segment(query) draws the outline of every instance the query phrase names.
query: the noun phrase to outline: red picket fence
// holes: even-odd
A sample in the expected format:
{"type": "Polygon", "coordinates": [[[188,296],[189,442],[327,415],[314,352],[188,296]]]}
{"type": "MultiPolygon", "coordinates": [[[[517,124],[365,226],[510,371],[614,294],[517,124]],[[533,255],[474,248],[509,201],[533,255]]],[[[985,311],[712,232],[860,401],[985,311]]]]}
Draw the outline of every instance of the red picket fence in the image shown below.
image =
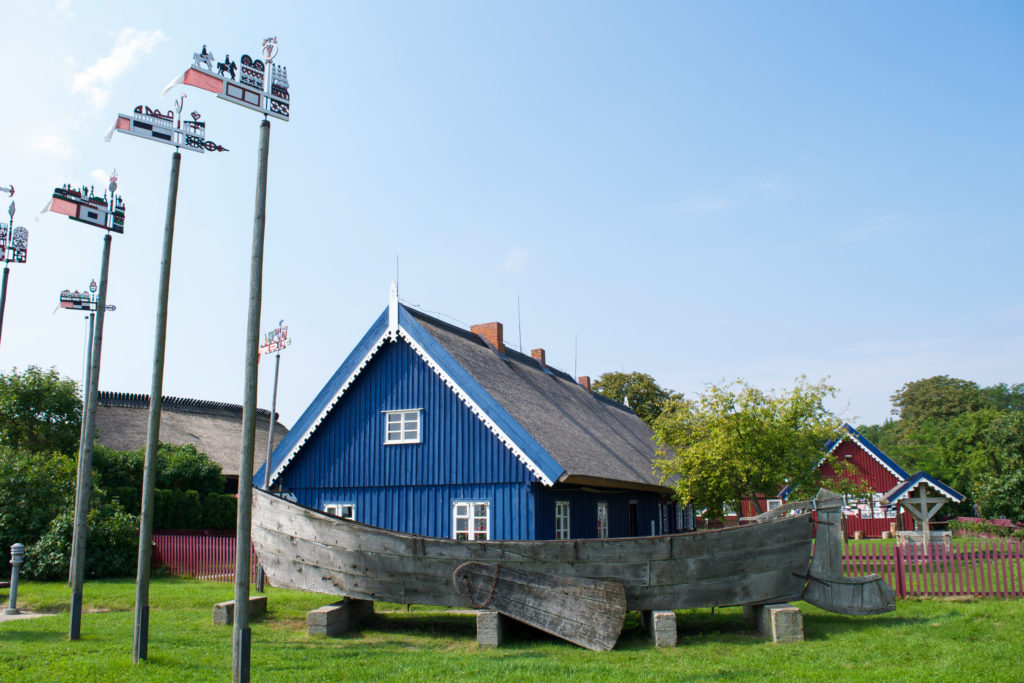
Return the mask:
{"type": "Polygon", "coordinates": [[[969,596],[1010,598],[1024,596],[1024,545],[1016,541],[1003,539],[996,541],[954,543],[949,546],[936,544],[927,549],[922,545],[900,546],[894,544],[876,545],[848,545],[844,547],[844,575],[859,576],[874,573],[884,578],[894,589],[899,597],[918,596],[926,597],[969,596]]]}
{"type": "MultiPolygon", "coordinates": [[[[198,531],[163,531],[153,533],[154,550],[152,557],[152,565],[153,569],[164,568],[173,576],[188,576],[211,581],[234,582],[235,552],[235,535],[229,532],[225,533],[198,531]]],[[[250,545],[250,581],[254,582],[256,578],[257,557],[250,545]]]]}

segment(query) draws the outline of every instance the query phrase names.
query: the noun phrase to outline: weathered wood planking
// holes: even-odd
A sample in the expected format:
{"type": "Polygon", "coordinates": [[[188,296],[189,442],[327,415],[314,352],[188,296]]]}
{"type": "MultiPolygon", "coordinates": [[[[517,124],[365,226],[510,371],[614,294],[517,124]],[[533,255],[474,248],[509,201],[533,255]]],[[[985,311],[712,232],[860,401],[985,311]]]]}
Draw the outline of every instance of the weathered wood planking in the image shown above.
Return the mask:
{"type": "Polygon", "coordinates": [[[842,499],[837,495],[823,489],[816,500],[818,519],[818,537],[803,599],[823,609],[838,613],[854,615],[868,615],[885,613],[895,610],[895,592],[883,579],[874,574],[863,577],[844,577],[842,563],[842,499]]]}
{"type": "Polygon", "coordinates": [[[289,502],[256,489],[253,500],[253,543],[274,585],[361,599],[468,607],[472,603],[452,586],[450,579],[455,568],[468,561],[571,577],[614,581],[625,586],[627,608],[634,610],[663,610],[776,602],[800,599],[811,548],[809,514],[782,518],[769,522],[701,533],[648,537],[554,541],[458,541],[394,532],[333,517],[289,502]]]}
{"type": "Polygon", "coordinates": [[[491,609],[551,634],[592,650],[607,651],[613,648],[621,631],[626,612],[626,594],[620,583],[570,577],[492,564],[468,562],[457,567],[452,577],[454,587],[477,608],[491,609]]]}

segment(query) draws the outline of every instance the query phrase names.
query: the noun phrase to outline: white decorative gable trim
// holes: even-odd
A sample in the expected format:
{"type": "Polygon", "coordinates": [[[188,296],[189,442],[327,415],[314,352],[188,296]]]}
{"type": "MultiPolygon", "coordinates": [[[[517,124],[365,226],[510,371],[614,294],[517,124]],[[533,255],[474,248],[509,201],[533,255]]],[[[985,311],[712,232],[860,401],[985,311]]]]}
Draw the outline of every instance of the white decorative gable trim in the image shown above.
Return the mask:
{"type": "MultiPolygon", "coordinates": [[[[837,439],[826,455],[831,455],[841,444],[844,440],[848,439],[860,448],[873,460],[894,476],[898,483],[904,482],[905,478],[877,456],[858,439],[854,434],[848,432],[837,439]]],[[[824,458],[818,464],[819,468],[823,461],[824,463],[824,458]]]]}
{"type": "Polygon", "coordinates": [[[471,411],[540,482],[547,486],[552,486],[553,482],[500,427],[479,406],[417,342],[404,328],[397,324],[394,329],[389,326],[345,381],[339,390],[287,455],[272,473],[270,484],[274,484],[280,475],[295,457],[351,385],[386,341],[397,341],[400,336],[446,385],[471,411]]]}
{"type": "Polygon", "coordinates": [[[270,483],[271,487],[283,471],[294,458],[298,452],[320,425],[342,396],[361,373],[368,363],[376,353],[390,337],[389,332],[385,331],[345,381],[339,390],[287,455],[272,473],[270,483]]]}
{"type": "Polygon", "coordinates": [[[532,460],[449,375],[416,341],[404,328],[399,327],[398,333],[437,375],[456,395],[490,430],[537,479],[547,486],[552,486],[553,482],[532,460]]]}

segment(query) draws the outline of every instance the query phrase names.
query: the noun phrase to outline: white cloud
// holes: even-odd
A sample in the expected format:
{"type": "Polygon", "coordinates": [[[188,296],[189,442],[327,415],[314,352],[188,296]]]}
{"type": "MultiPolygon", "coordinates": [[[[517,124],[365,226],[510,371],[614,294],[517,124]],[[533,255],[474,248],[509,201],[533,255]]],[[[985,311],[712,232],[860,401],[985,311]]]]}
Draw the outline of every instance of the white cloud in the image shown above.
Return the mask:
{"type": "Polygon", "coordinates": [[[528,252],[521,248],[516,247],[509,250],[505,255],[501,265],[502,270],[509,273],[518,273],[523,271],[528,257],[528,252]]]}
{"type": "Polygon", "coordinates": [[[105,188],[109,182],[110,176],[110,172],[104,169],[98,168],[90,171],[89,174],[89,178],[94,186],[105,188]]]}
{"type": "Polygon", "coordinates": [[[903,225],[903,216],[897,213],[882,216],[865,224],[847,231],[842,236],[846,241],[853,242],[862,241],[876,235],[876,233],[887,232],[898,229],[903,225]]]}
{"type": "Polygon", "coordinates": [[[31,147],[34,151],[60,158],[69,158],[72,154],[72,149],[69,143],[56,135],[42,135],[30,141],[31,147]]]}
{"type": "Polygon", "coordinates": [[[109,98],[111,85],[128,69],[133,65],[138,55],[150,53],[157,44],[168,39],[161,30],[149,31],[141,31],[131,28],[124,28],[116,40],[114,46],[109,55],[98,60],[93,64],[74,76],[72,90],[76,93],[84,93],[90,98],[94,107],[99,109],[105,106],[109,98]]]}
{"type": "Polygon", "coordinates": [[[71,8],[71,0],[57,0],[55,7],[57,14],[61,15],[69,19],[73,19],[75,15],[71,8]]]}

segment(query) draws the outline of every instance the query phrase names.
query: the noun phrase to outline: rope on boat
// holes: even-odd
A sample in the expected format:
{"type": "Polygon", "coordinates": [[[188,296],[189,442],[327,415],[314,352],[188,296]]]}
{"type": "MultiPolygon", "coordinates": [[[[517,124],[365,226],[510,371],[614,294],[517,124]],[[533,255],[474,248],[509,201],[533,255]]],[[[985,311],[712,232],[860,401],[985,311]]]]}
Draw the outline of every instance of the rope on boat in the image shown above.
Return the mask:
{"type": "Polygon", "coordinates": [[[463,583],[465,587],[468,598],[475,608],[480,609],[486,608],[494,597],[500,566],[496,564],[494,567],[494,571],[487,598],[483,603],[477,603],[473,596],[468,576],[463,575],[463,583]]]}

